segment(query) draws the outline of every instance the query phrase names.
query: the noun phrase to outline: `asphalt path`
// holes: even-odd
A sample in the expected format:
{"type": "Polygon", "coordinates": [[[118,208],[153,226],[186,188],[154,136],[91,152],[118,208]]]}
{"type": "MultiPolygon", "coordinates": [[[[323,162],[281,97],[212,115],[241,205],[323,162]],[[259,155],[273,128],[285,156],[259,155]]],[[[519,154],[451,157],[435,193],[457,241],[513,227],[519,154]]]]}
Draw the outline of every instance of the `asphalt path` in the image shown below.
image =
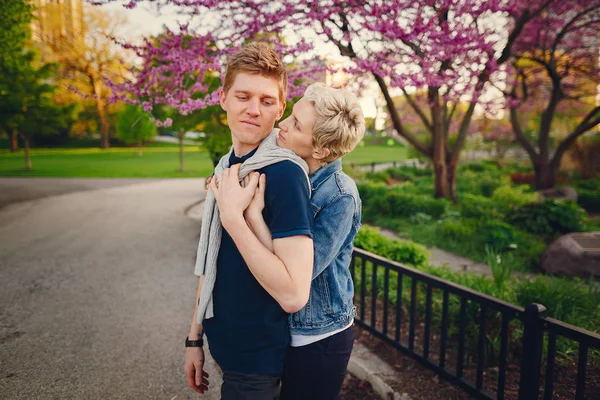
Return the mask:
{"type": "Polygon", "coordinates": [[[196,284],[193,269],[200,222],[184,216],[184,209],[202,197],[204,183],[199,179],[157,180],[122,180],[0,179],[0,197],[5,205],[0,210],[0,399],[217,399],[220,380],[213,360],[208,361],[208,370],[212,377],[210,394],[200,397],[187,387],[183,373],[184,339],[189,329],[196,284]],[[3,192],[10,187],[11,194],[3,192]]]}
{"type": "Polygon", "coordinates": [[[0,178],[0,209],[9,204],[19,202],[81,191],[135,184],[135,183],[156,181],[156,179],[116,178],[118,179],[104,178],[83,179],[79,178],[0,178]]]}

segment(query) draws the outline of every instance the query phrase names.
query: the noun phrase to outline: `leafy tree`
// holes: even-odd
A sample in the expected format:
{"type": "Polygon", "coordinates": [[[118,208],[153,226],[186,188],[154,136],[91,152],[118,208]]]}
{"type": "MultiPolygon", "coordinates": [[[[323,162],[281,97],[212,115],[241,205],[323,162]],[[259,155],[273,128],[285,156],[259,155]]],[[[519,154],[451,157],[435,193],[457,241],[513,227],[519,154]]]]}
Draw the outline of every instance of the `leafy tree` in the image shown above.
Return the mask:
{"type": "Polygon", "coordinates": [[[65,129],[74,122],[73,106],[64,107],[56,105],[53,100],[53,94],[55,87],[47,82],[52,78],[56,68],[56,64],[45,64],[38,68],[33,67],[34,53],[30,52],[21,55],[22,60],[16,68],[5,68],[0,72],[4,78],[3,87],[0,91],[0,120],[5,129],[9,129],[19,134],[24,144],[24,149],[26,169],[31,171],[30,144],[32,138],[42,136],[57,134],[61,129],[65,129]]]}
{"type": "Polygon", "coordinates": [[[151,120],[149,115],[143,111],[141,107],[127,104],[119,115],[119,119],[117,125],[117,133],[119,138],[127,144],[137,144],[138,156],[143,156],[142,147],[143,143],[152,139],[156,135],[157,129],[156,124],[151,120]]]}
{"type": "MultiPolygon", "coordinates": [[[[38,32],[38,38],[46,47],[50,60],[59,63],[61,67],[59,78],[60,83],[67,84],[86,98],[93,102],[99,123],[101,138],[101,146],[107,149],[110,145],[110,112],[108,102],[111,92],[105,81],[109,78],[118,81],[125,69],[122,50],[115,43],[113,39],[118,28],[126,21],[122,14],[110,13],[95,7],[89,7],[85,9],[85,16],[81,29],[75,29],[69,25],[64,24],[60,4],[48,3],[39,9],[46,15],[44,21],[47,26],[38,32]],[[65,31],[61,36],[55,36],[54,31],[65,31]]],[[[63,93],[63,97],[68,97],[63,93]]]]}
{"type": "MultiPolygon", "coordinates": [[[[8,95],[8,85],[11,83],[9,77],[12,72],[18,69],[27,61],[23,56],[25,47],[30,37],[30,24],[32,17],[32,7],[30,2],[22,0],[0,0],[0,8],[2,11],[2,18],[0,18],[0,68],[3,72],[0,76],[0,96],[4,97],[8,95]]],[[[0,132],[3,130],[7,132],[10,138],[11,146],[11,151],[18,151],[18,146],[17,133],[13,124],[4,119],[0,124],[0,132]]],[[[10,111],[5,108],[0,111],[5,115],[9,115],[10,111]]],[[[5,100],[3,107],[9,107],[5,100]]]]}
{"type": "Polygon", "coordinates": [[[508,96],[512,127],[517,140],[526,151],[534,167],[536,189],[545,189],[554,187],[563,156],[579,137],[590,131],[600,123],[600,109],[595,100],[600,73],[598,62],[598,33],[600,29],[600,1],[564,0],[551,4],[544,13],[539,14],[525,29],[524,34],[516,41],[514,66],[515,82],[508,96]]]}

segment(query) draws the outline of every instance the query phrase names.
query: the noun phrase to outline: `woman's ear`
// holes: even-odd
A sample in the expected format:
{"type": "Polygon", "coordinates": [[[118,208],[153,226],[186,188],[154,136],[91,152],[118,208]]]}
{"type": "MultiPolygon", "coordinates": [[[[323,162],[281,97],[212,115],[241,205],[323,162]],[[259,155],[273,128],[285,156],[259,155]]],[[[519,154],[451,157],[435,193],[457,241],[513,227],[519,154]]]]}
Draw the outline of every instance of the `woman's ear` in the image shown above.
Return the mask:
{"type": "Polygon", "coordinates": [[[315,150],[313,153],[313,158],[317,160],[321,160],[328,157],[330,154],[330,150],[327,148],[323,148],[319,150],[315,150]]]}

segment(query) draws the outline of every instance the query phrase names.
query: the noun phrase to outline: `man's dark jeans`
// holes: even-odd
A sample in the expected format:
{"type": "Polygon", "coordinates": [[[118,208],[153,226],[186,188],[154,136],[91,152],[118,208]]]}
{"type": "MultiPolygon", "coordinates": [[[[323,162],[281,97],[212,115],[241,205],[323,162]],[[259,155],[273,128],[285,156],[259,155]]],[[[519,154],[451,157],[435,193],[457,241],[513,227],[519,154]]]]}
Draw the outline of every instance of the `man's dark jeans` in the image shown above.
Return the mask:
{"type": "Polygon", "coordinates": [[[276,375],[248,374],[228,371],[223,371],[223,383],[221,387],[221,400],[276,400],[279,398],[280,384],[280,376],[276,375]]]}

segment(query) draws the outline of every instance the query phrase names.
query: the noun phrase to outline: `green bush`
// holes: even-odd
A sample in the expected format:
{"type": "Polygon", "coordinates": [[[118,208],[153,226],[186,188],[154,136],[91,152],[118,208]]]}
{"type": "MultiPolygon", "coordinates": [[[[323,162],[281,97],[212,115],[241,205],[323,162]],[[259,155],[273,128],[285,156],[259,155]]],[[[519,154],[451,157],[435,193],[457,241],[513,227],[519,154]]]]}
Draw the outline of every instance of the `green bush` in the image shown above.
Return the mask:
{"type": "Polygon", "coordinates": [[[491,196],[491,200],[499,206],[503,211],[507,212],[511,209],[517,206],[521,206],[526,204],[535,202],[537,199],[537,194],[531,191],[530,187],[527,185],[519,185],[515,186],[511,185],[503,185],[496,188],[491,196]]]}
{"type": "Polygon", "coordinates": [[[446,199],[435,199],[429,195],[414,194],[409,191],[402,190],[402,187],[381,189],[376,187],[359,185],[359,189],[365,210],[365,216],[370,217],[375,215],[384,216],[409,218],[411,215],[419,213],[426,214],[434,218],[439,218],[451,203],[446,199]]]}
{"type": "Polygon", "coordinates": [[[494,250],[499,252],[506,251],[519,246],[522,241],[522,235],[520,231],[509,224],[496,220],[485,220],[477,228],[477,235],[483,243],[483,244],[488,246],[494,250]]]}
{"type": "Polygon", "coordinates": [[[407,264],[413,266],[421,266],[427,264],[429,257],[429,253],[425,247],[410,241],[400,241],[387,238],[380,234],[378,229],[366,226],[362,226],[355,239],[354,244],[357,247],[397,262],[407,264]]]}
{"type": "Polygon", "coordinates": [[[599,190],[600,192],[600,180],[596,179],[587,179],[583,180],[579,180],[575,182],[575,186],[577,189],[592,190],[599,190]]]}
{"type": "Polygon", "coordinates": [[[560,199],[547,199],[539,203],[530,203],[517,207],[507,215],[507,221],[511,224],[525,231],[551,238],[557,235],[575,232],[585,231],[586,227],[586,223],[587,213],[573,201],[560,199]]]}
{"type": "Polygon", "coordinates": [[[577,189],[578,198],[577,203],[588,212],[593,213],[600,213],[600,189],[595,190],[585,189],[577,189]]]}
{"type": "Polygon", "coordinates": [[[456,240],[466,240],[472,238],[475,233],[476,228],[474,223],[469,220],[465,220],[459,221],[449,219],[441,222],[438,228],[441,236],[445,238],[456,240]]]}
{"type": "Polygon", "coordinates": [[[470,194],[464,194],[460,203],[460,207],[461,215],[468,218],[498,218],[502,216],[502,214],[494,201],[489,198],[483,196],[470,194]]]}
{"type": "Polygon", "coordinates": [[[413,214],[408,218],[411,223],[416,225],[425,224],[431,221],[432,217],[430,215],[420,212],[416,212],[418,213],[413,214]]]}

